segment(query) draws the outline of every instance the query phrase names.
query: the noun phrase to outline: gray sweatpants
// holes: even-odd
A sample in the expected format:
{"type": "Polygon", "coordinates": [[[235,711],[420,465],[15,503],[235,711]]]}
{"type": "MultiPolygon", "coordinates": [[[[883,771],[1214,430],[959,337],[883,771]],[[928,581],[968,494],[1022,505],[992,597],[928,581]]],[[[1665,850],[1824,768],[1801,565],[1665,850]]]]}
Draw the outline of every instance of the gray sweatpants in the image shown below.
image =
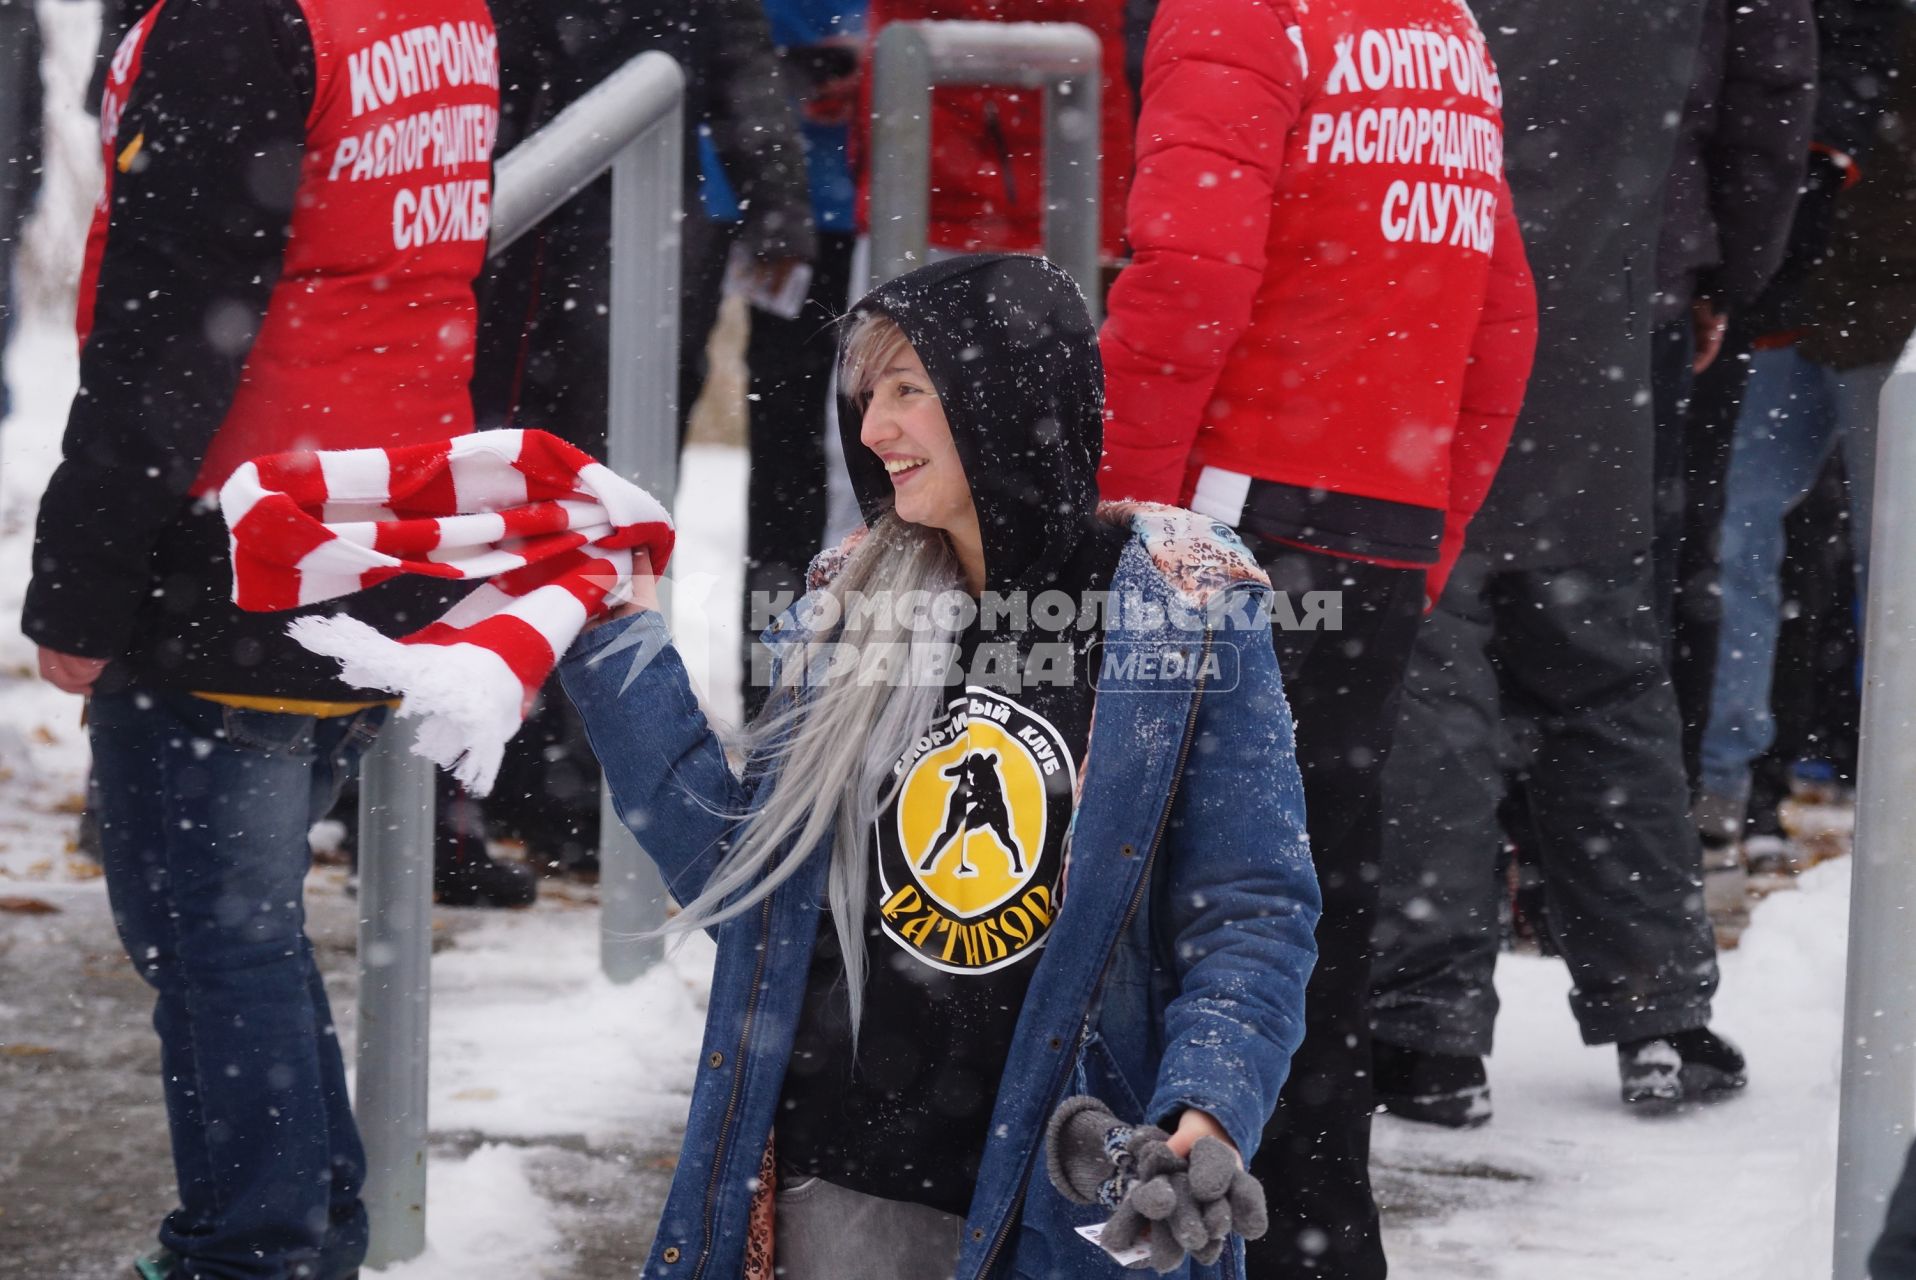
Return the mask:
{"type": "Polygon", "coordinates": [[[1550,927],[1575,979],[1570,1005],[1587,1044],[1644,1038],[1706,1025],[1717,977],[1714,943],[1701,898],[1699,842],[1689,817],[1678,717],[1651,611],[1648,578],[1641,564],[1491,573],[1482,556],[1465,555],[1441,603],[1419,630],[1385,779],[1381,906],[1374,931],[1373,1024],[1377,1040],[1427,1052],[1480,1056],[1490,1051],[1497,1006],[1493,972],[1500,941],[1498,859],[1506,834],[1533,853],[1543,869],[1550,927]]]}
{"type": "Polygon", "coordinates": [[[798,1179],[787,1185],[782,1177],[775,1199],[774,1268],[779,1280],[952,1280],[962,1245],[963,1219],[923,1205],[873,1197],[815,1178],[798,1179]]]}

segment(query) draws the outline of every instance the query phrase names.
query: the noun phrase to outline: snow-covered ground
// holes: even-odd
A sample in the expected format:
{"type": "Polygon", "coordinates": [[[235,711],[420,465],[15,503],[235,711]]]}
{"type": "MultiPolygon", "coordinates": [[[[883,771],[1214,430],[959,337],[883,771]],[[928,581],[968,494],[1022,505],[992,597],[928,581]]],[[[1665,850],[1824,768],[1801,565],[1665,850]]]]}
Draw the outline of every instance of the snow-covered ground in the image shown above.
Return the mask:
{"type": "Polygon", "coordinates": [[[1482,1277],[1486,1280],[1610,1280],[1622,1276],[1794,1280],[1829,1272],[1837,1094],[1849,863],[1842,859],[1803,875],[1798,891],[1777,893],[1760,904],[1738,950],[1725,954],[1717,1026],[1740,1043],[1752,1060],[1748,1094],[1718,1106],[1658,1120],[1624,1113],[1619,1103],[1613,1050],[1582,1048],[1566,1005],[1569,982],[1561,963],[1532,956],[1502,956],[1497,981],[1503,1004],[1490,1071],[1496,1118],[1483,1129],[1459,1135],[1379,1117],[1374,1156],[1393,1265],[1407,1277],[1482,1277]]]}

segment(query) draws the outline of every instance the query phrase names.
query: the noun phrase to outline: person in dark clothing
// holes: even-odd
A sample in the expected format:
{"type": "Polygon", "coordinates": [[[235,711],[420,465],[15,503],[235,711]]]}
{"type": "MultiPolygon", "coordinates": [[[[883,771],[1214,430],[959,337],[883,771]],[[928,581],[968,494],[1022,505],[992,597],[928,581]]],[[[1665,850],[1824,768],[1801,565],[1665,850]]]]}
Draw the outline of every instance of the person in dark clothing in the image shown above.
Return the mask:
{"type": "MultiPolygon", "coordinates": [[[[585,634],[563,666],[619,805],[684,903],[676,928],[710,929],[719,952],[685,1144],[647,1272],[678,1264],[714,1276],[779,1275],[791,1280],[938,1280],[989,1273],[1095,1280],[1119,1265],[1074,1229],[1108,1219],[1114,1206],[1073,1204],[1035,1169],[1047,1122],[1068,1094],[1095,1094],[1127,1125],[1154,1125],[1171,1158],[1253,1152],[1299,1038],[1318,896],[1303,829],[1303,795],[1265,616],[1269,587],[1240,542],[1218,523],[1185,510],[1096,503],[1103,383],[1095,329],[1078,286],[1057,267],[1025,255],[957,256],[879,285],[847,324],[839,417],[849,474],[870,525],[814,566],[811,594],[773,627],[781,680],[746,738],[742,773],[699,713],[640,567],[632,616],[585,634]],[[972,796],[963,833],[927,868],[967,760],[991,757],[1023,872],[972,796]],[[1176,651],[1232,668],[1231,679],[1153,676],[1176,651]],[[920,627],[891,608],[911,596],[935,599],[920,627]],[[900,680],[857,678],[888,653],[900,655],[900,680]],[[1077,610],[1109,592],[1096,624],[1077,610]],[[1043,600],[1070,600],[1062,629],[1043,600]]],[[[1179,1273],[1200,1280],[1244,1274],[1237,1242],[1203,1234],[1171,1251],[1179,1273]]]]}
{"type": "MultiPolygon", "coordinates": [[[[706,375],[705,346],[720,303],[726,258],[734,242],[743,245],[761,274],[774,278],[818,256],[802,146],[785,69],[773,47],[760,0],[694,0],[689,4],[621,4],[606,0],[557,7],[534,0],[498,0],[502,67],[502,151],[544,124],[631,58],[653,48],[674,56],[687,75],[677,405],[681,434],[706,375]],[[745,211],[737,225],[714,222],[704,206],[699,163],[701,133],[706,134],[745,211]]],[[[550,431],[598,457],[605,456],[608,412],[611,180],[595,182],[495,262],[482,287],[481,362],[473,385],[480,426],[531,426],[550,431]]],[[[494,792],[481,805],[487,832],[526,841],[536,865],[594,873],[599,842],[599,782],[576,715],[554,688],[541,696],[525,730],[512,739],[494,792]]],[[[485,857],[484,842],[442,829],[439,848],[466,869],[446,884],[453,898],[514,902],[526,888],[515,867],[485,857]]]]}
{"type": "Polygon", "coordinates": [[[1836,199],[1820,261],[1808,272],[1797,271],[1797,295],[1776,315],[1788,324],[1757,343],[1749,389],[1738,419],[1725,487],[1721,536],[1722,618],[1706,729],[1702,737],[1696,819],[1712,856],[1734,886],[1745,870],[1740,846],[1752,797],[1751,766],[1772,745],[1771,684],[1781,620],[1785,517],[1807,494],[1839,447],[1846,474],[1859,595],[1866,581],[1873,509],[1877,400],[1916,323],[1916,258],[1910,251],[1910,229],[1916,214],[1916,98],[1909,85],[1916,68],[1916,23],[1906,14],[1888,46],[1895,74],[1885,76],[1886,92],[1874,102],[1874,134],[1849,169],[1859,179],[1836,199]]]}
{"type": "MultiPolygon", "coordinates": [[[[1656,615],[1673,672],[1679,655],[1675,610],[1717,610],[1712,581],[1680,584],[1686,511],[1686,433],[1691,382],[1715,361],[1732,317],[1753,305],[1781,263],[1804,169],[1814,105],[1816,40],[1811,0],[1765,0],[1732,6],[1724,0],[1706,0],[1700,45],[1665,198],[1658,258],[1658,292],[1652,363],[1652,389],[1656,423],[1654,537],[1651,557],[1656,615]]],[[[1715,875],[1705,848],[1705,898],[1721,940],[1728,942],[1741,910],[1742,886],[1715,875]]],[[[1688,735],[1684,738],[1686,779],[1695,779],[1688,735]]]]}
{"type": "MultiPolygon", "coordinates": [[[[561,9],[531,0],[499,2],[503,90],[501,151],[539,127],[637,54],[654,48],[672,55],[686,71],[687,83],[678,407],[682,422],[704,380],[704,347],[722,294],[717,285],[733,238],[766,266],[812,260],[816,249],[798,122],[759,0],[697,0],[688,4],[621,5],[602,0],[561,9]],[[719,159],[746,212],[736,230],[714,226],[700,201],[699,131],[708,131],[719,159]]],[[[607,410],[607,325],[610,179],[602,177],[502,259],[489,278],[481,350],[489,355],[474,391],[481,425],[535,425],[602,457],[607,410]]]]}
{"type": "Polygon", "coordinates": [[[1815,97],[1815,32],[1812,0],[1706,0],[1698,51],[1664,200],[1658,254],[1652,382],[1656,423],[1653,567],[1658,621],[1666,636],[1672,635],[1685,507],[1683,436],[1692,376],[1708,368],[1720,350],[1729,319],[1755,302],[1782,261],[1807,154],[1815,97]]]}
{"type": "MultiPolygon", "coordinates": [[[[32,0],[0,0],[0,363],[4,358],[14,324],[14,263],[22,230],[31,211],[40,182],[41,162],[42,86],[39,66],[41,51],[38,23],[32,0]]],[[[0,364],[0,421],[11,411],[3,363],[0,364]]]]}
{"type": "Polygon", "coordinates": [[[753,306],[746,355],[749,382],[746,412],[751,461],[747,503],[743,703],[747,718],[756,714],[768,692],[764,680],[752,678],[768,656],[757,639],[782,605],[802,589],[804,567],[823,547],[828,525],[827,424],[836,337],[833,323],[848,302],[857,234],[856,188],[848,159],[851,128],[864,69],[865,0],[770,0],[766,9],[797,100],[818,245],[807,295],[795,316],[753,306]]]}
{"type": "Polygon", "coordinates": [[[1676,712],[1651,606],[1652,478],[1649,311],[1659,209],[1696,46],[1702,4],[1628,8],[1491,0],[1477,7],[1504,78],[1510,183],[1539,285],[1538,359],[1515,437],[1448,588],[1416,637],[1393,752],[1383,771],[1385,835],[1374,994],[1380,1100],[1396,1114],[1449,1125],[1480,1124],[1490,1112],[1483,1058],[1491,1051],[1500,912],[1495,868],[1506,834],[1533,853],[1545,876],[1551,930],[1576,979],[1571,1005],[1588,1044],[1617,1043],[1624,1100],[1653,1108],[1743,1084],[1742,1057],[1707,1029],[1717,974],[1714,946],[1698,893],[1699,847],[1688,817],[1676,712]],[[1508,834],[1499,821],[1512,773],[1520,783],[1521,811],[1508,834]]]}
{"type": "MultiPolygon", "coordinates": [[[[1732,317],[1720,358],[1694,381],[1683,437],[1684,523],[1677,575],[1683,591],[1673,621],[1673,679],[1683,724],[1683,756],[1693,792],[1702,801],[1701,744],[1708,720],[1718,651],[1722,595],[1718,587],[1725,484],[1739,415],[1754,363],[1753,348],[1799,326],[1802,287],[1829,245],[1838,194],[1860,171],[1857,162],[1873,138],[1882,95],[1887,88],[1902,0],[1815,0],[1817,88],[1807,166],[1782,266],[1759,300],[1732,317]]],[[[1706,845],[1719,845],[1715,875],[1736,880],[1733,864],[1721,857],[1723,823],[1706,803],[1697,812],[1706,845]]]]}
{"type": "MultiPolygon", "coordinates": [[[[469,431],[474,293],[489,224],[497,81],[492,22],[479,0],[265,0],[243,5],[167,0],[134,24],[112,62],[101,102],[105,186],[89,237],[79,305],[80,377],[57,467],[41,500],[21,630],[39,646],[41,674],[66,692],[86,694],[106,886],[124,949],[152,988],[180,1205],[160,1225],[161,1252],[141,1262],[143,1275],[181,1279],[352,1275],[365,1251],[364,1162],[327,997],[303,926],[309,831],[387,714],[386,695],[352,687],[284,634],[288,614],[244,614],[235,606],[228,538],[213,499],[232,472],[255,456],[319,443],[344,448],[405,443],[469,431]],[[415,118],[442,124],[410,164],[369,141],[415,118]],[[376,51],[413,69],[408,82],[353,75],[376,51]]],[[[390,633],[413,632],[445,610],[442,591],[393,581],[355,600],[353,615],[390,633]]]]}
{"type": "Polygon", "coordinates": [[[1466,543],[1466,531],[1501,461],[1529,374],[1536,330],[1535,294],[1504,174],[1497,68],[1468,9],[1431,0],[1360,0],[1292,5],[1230,0],[1167,0],[1157,13],[1145,67],[1139,162],[1126,222],[1137,256],[1113,286],[1103,338],[1110,409],[1102,492],[1179,502],[1240,530],[1281,592],[1340,601],[1336,625],[1277,628],[1274,645],[1296,718],[1312,848],[1325,902],[1302,1049],[1251,1170],[1270,1192],[1272,1231],[1248,1250],[1251,1277],[1380,1277],[1387,1268],[1369,1174],[1372,1069],[1368,1001],[1378,848],[1378,778],[1389,755],[1403,673],[1420,620],[1466,543]],[[1351,49],[1409,48],[1428,35],[1454,50],[1451,76],[1359,74],[1351,49]],[[1382,121],[1422,118],[1478,143],[1439,162],[1382,121]],[[1469,211],[1455,236],[1414,212],[1434,200],[1469,211]]]}

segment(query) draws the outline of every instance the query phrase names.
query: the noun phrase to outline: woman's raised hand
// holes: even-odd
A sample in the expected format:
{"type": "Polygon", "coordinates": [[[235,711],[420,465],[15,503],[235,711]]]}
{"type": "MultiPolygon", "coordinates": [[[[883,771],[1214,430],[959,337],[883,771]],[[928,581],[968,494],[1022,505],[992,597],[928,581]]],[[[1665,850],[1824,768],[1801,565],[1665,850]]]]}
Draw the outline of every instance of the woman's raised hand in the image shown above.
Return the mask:
{"type": "Polygon", "coordinates": [[[584,629],[589,631],[598,626],[616,619],[625,618],[649,609],[656,611],[660,609],[657,585],[658,579],[652,568],[649,551],[640,548],[634,552],[631,577],[621,593],[607,598],[608,608],[589,621],[584,629]]]}

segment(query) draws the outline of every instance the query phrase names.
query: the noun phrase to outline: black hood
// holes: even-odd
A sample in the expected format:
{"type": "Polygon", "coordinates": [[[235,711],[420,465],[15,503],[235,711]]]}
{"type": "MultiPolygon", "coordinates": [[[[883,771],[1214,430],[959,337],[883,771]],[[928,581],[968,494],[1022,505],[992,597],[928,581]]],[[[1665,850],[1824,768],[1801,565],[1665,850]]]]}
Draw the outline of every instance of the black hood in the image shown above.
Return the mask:
{"type": "MultiPolygon", "coordinates": [[[[939,394],[979,515],[988,585],[994,590],[1043,589],[1070,558],[1095,513],[1097,469],[1102,449],[1103,372],[1094,325],[1078,286],[1066,272],[1042,259],[1020,255],[969,255],[929,264],[877,287],[854,307],[846,326],[873,310],[891,317],[914,347],[939,394]]],[[[893,488],[880,459],[860,443],[860,410],[841,395],[839,417],[849,475],[868,525],[893,505],[893,488]]]]}

